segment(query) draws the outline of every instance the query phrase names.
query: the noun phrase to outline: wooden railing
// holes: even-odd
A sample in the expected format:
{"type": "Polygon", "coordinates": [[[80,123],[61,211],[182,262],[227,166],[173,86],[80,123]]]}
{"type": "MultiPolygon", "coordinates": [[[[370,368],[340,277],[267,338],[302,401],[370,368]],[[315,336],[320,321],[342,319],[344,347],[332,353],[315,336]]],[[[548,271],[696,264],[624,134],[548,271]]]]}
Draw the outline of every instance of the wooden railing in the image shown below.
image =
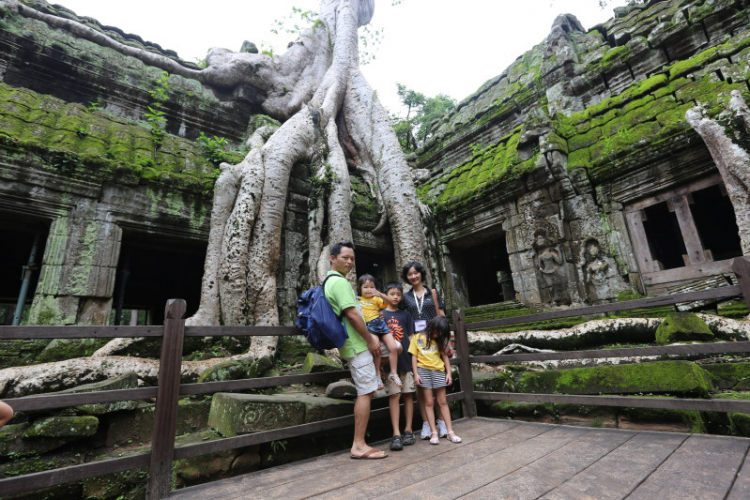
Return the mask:
{"type": "MultiPolygon", "coordinates": [[[[140,337],[162,337],[158,386],[82,393],[31,396],[4,400],[18,412],[61,408],[90,404],[149,399],[156,398],[156,407],[150,452],[45,471],[0,480],[0,493],[2,497],[138,468],[149,467],[147,494],[148,499],[166,498],[170,492],[173,461],[291,438],[353,425],[353,416],[348,416],[184,446],[175,447],[178,401],[180,397],[220,392],[267,388],[297,384],[326,382],[351,377],[348,370],[227,381],[181,384],[180,379],[183,341],[185,337],[228,336],[279,336],[300,335],[295,327],[271,326],[236,327],[204,327],[184,326],[185,300],[172,298],[166,305],[164,326],[0,326],[0,340],[19,339],[129,338],[140,337]]],[[[372,410],[371,419],[388,418],[388,408],[372,410]]],[[[463,395],[459,392],[448,396],[449,401],[461,400],[463,395]]]]}
{"type": "MultiPolygon", "coordinates": [[[[0,491],[4,496],[53,486],[137,468],[149,467],[147,498],[157,499],[169,496],[172,465],[174,461],[353,425],[352,415],[343,417],[183,446],[175,447],[177,407],[180,396],[273,387],[311,382],[316,383],[350,377],[347,370],[320,373],[201,383],[180,384],[183,337],[228,336],[286,336],[299,334],[294,327],[255,326],[251,327],[185,327],[185,302],[179,298],[167,302],[164,327],[154,326],[6,326],[0,327],[0,339],[51,339],[161,337],[162,341],[158,386],[84,393],[34,396],[5,400],[17,411],[41,410],[91,404],[156,398],[156,413],[150,452],[24,475],[0,480],[0,491]]],[[[726,299],[742,296],[750,299],[750,263],[738,258],[733,265],[740,284],[710,290],[558,311],[466,324],[463,311],[456,311],[453,316],[458,356],[450,361],[458,367],[461,390],[448,395],[448,401],[462,401],[464,417],[477,416],[476,400],[556,403],[750,413],[750,401],[709,400],[515,393],[474,391],[471,363],[496,363],[539,360],[597,358],[632,356],[738,353],[750,352],[750,342],[736,342],[633,348],[487,356],[469,356],[468,330],[492,328],[536,321],[599,314],[695,301],[726,299]]],[[[372,419],[388,416],[388,407],[372,411],[372,419]]]]}
{"type": "MultiPolygon", "coordinates": [[[[727,299],[744,296],[745,303],[750,307],[750,262],[742,258],[736,258],[732,267],[738,279],[738,285],[722,287],[701,291],[634,300],[608,304],[472,323],[466,324],[463,311],[454,311],[454,323],[458,340],[468,348],[468,330],[473,330],[503,327],[516,324],[578,316],[585,316],[698,301],[727,299]]],[[[716,400],[677,398],[656,398],[621,396],[599,396],[473,391],[473,383],[471,388],[464,388],[465,397],[464,405],[473,407],[476,400],[571,404],[582,405],[651,408],[683,410],[750,413],[750,401],[716,400]]],[[[496,355],[492,356],[470,356],[468,367],[472,363],[495,363],[595,358],[606,358],[669,355],[700,355],[750,352],[750,341],[726,342],[630,348],[496,355]]],[[[471,373],[462,373],[461,380],[470,380],[471,373]]],[[[461,352],[469,352],[466,348],[461,352]]]]}

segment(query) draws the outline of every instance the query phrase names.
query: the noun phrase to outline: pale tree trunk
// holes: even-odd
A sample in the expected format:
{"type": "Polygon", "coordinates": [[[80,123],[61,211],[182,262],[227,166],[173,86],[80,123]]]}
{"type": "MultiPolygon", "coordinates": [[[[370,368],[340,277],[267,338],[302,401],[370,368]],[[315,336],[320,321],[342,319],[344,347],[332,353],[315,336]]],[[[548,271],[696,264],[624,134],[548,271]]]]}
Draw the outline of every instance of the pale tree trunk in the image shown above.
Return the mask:
{"type": "MultiPolygon", "coordinates": [[[[42,13],[15,0],[0,0],[0,7],[44,21],[53,26],[143,60],[147,64],[218,87],[229,88],[241,84],[251,85],[268,96],[261,106],[263,112],[283,122],[277,129],[262,128],[249,140],[252,150],[239,165],[223,165],[215,188],[210,230],[199,311],[186,321],[190,325],[279,325],[276,279],[281,251],[281,238],[291,169],[298,161],[312,164],[318,176],[329,181],[310,213],[308,246],[311,284],[317,284],[329,268],[328,249],[331,243],[352,240],[350,168],[362,174],[383,209],[377,231],[389,223],[393,239],[397,267],[412,259],[425,262],[427,246],[413,179],[385,110],[359,69],[358,28],[370,22],[375,0],[321,0],[320,23],[305,32],[283,55],[273,58],[260,54],[236,53],[216,48],[207,55],[208,68],[200,71],[185,68],[166,57],[129,47],[77,22],[42,13]],[[328,223],[325,233],[322,227],[324,216],[328,223]]],[[[253,337],[250,349],[242,358],[247,360],[274,355],[277,337],[253,337]]],[[[46,364],[45,373],[52,374],[73,369],[95,369],[83,357],[78,364],[67,362],[46,364]]],[[[0,370],[0,387],[23,375],[18,369],[0,370]]],[[[150,361],[141,369],[151,374],[150,361]]]]}
{"type": "Polygon", "coordinates": [[[691,126],[703,139],[722,177],[726,189],[735,212],[743,255],[750,255],[750,155],[747,146],[750,142],[750,111],[739,90],[732,90],[729,108],[721,118],[721,122],[704,116],[704,110],[700,105],[687,111],[686,119],[691,126]]]}

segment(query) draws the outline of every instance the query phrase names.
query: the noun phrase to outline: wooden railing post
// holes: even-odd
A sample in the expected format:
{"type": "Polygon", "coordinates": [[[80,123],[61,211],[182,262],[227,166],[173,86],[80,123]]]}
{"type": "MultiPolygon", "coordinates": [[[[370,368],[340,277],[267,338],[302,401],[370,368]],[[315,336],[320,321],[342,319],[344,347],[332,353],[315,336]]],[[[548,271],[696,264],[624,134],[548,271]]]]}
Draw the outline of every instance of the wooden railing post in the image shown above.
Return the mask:
{"type": "Polygon", "coordinates": [[[183,299],[169,299],[166,304],[159,372],[157,398],[153,428],[150,465],[148,477],[147,500],[155,500],[167,497],[171,490],[171,480],[176,428],[177,407],[179,398],[182,352],[184,338],[186,303],[183,299]]]}
{"type": "Polygon", "coordinates": [[[465,417],[473,418],[477,416],[476,406],[474,396],[473,378],[471,369],[469,345],[464,314],[462,310],[453,311],[453,317],[458,354],[460,359],[459,366],[459,373],[462,393],[464,393],[463,406],[465,417]]]}
{"type": "Polygon", "coordinates": [[[732,268],[738,279],[738,284],[742,293],[745,304],[750,308],[750,262],[743,257],[738,257],[733,260],[732,268]]]}

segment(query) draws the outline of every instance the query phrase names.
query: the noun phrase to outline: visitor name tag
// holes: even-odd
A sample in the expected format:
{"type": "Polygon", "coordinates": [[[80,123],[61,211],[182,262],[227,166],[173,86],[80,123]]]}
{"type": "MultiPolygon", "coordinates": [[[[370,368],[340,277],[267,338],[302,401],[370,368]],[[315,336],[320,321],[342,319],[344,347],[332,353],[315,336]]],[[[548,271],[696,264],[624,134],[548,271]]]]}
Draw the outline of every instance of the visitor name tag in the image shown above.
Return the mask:
{"type": "Polygon", "coordinates": [[[420,332],[426,330],[427,325],[427,321],[425,320],[415,320],[414,327],[414,331],[416,332],[420,332]]]}

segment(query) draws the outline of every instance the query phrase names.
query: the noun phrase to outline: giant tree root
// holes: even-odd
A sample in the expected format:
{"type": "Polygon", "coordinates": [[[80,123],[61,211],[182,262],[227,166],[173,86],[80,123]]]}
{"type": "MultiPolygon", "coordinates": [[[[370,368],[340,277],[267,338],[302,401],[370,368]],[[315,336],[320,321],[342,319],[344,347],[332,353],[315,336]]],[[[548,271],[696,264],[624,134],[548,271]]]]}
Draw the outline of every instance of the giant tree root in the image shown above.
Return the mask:
{"type": "MultiPolygon", "coordinates": [[[[656,330],[662,322],[662,318],[620,318],[595,320],[561,330],[529,330],[507,333],[497,333],[478,331],[468,332],[469,342],[474,355],[491,355],[506,346],[514,343],[541,349],[570,350],[578,350],[616,343],[654,343],[656,330]]],[[[698,314],[706,323],[714,334],[721,338],[730,339],[750,339],[750,322],[702,314],[698,314]]]]}
{"type": "MultiPolygon", "coordinates": [[[[140,380],[146,385],[157,385],[160,361],[155,359],[120,356],[98,356],[93,356],[27,366],[13,367],[0,370],[0,398],[11,398],[58,391],[135,372],[140,380]]],[[[241,361],[249,363],[258,358],[249,354],[195,361],[182,361],[181,382],[186,383],[195,382],[202,373],[220,363],[231,361],[241,361]]]]}

